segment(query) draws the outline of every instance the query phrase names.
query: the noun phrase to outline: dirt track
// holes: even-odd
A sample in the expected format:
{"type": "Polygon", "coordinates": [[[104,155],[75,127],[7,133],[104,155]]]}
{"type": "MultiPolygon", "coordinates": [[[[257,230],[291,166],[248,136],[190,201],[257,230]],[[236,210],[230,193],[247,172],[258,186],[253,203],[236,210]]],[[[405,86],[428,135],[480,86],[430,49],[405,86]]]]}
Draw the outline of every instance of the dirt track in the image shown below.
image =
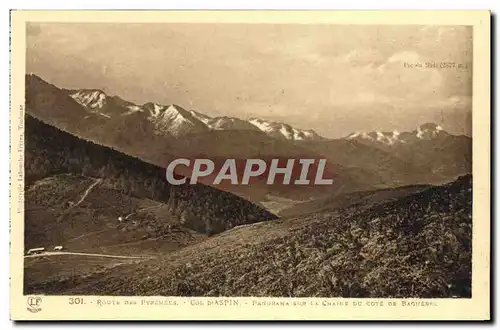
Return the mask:
{"type": "Polygon", "coordinates": [[[147,256],[149,257],[141,256],[123,256],[117,255],[97,254],[89,253],[69,252],[46,252],[41,254],[27,255],[23,257],[27,258],[31,258],[42,257],[60,255],[74,255],[89,256],[100,257],[111,258],[132,259],[146,259],[155,258],[153,257],[147,256]]]}

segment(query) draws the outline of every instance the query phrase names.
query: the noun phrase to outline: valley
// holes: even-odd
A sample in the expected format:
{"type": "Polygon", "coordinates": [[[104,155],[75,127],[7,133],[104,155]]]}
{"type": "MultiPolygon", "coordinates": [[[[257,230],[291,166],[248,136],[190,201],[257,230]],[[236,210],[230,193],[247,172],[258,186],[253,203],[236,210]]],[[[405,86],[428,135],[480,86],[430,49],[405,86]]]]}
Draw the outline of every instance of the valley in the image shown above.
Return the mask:
{"type": "MultiPolygon", "coordinates": [[[[470,137],[453,135],[434,124],[422,124],[414,131],[395,134],[386,132],[355,133],[339,139],[324,138],[311,129],[296,128],[284,123],[256,118],[215,117],[174,104],[162,105],[152,102],[136,104],[96,89],[77,90],[60,88],[35,75],[27,75],[26,81],[25,160],[25,250],[44,247],[46,252],[25,256],[24,293],[31,294],[202,296],[360,297],[471,297],[472,179],[472,141],[470,137]],[[306,158],[327,160],[325,172],[332,176],[333,184],[299,186],[276,183],[270,186],[258,177],[247,185],[215,184],[201,178],[197,184],[170,185],[165,176],[165,168],[174,158],[210,158],[219,169],[228,157],[241,165],[248,159],[257,158],[267,161],[306,158]],[[63,251],[54,251],[55,246],[63,247],[63,251]]],[[[175,171],[176,179],[190,178],[190,172],[175,171]]]]}

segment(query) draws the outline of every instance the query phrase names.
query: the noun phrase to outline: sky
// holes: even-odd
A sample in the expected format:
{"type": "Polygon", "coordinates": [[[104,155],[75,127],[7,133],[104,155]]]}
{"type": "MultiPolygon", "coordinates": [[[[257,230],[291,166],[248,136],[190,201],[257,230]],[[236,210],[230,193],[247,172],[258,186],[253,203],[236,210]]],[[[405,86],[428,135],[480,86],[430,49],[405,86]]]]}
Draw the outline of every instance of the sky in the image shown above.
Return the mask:
{"type": "Polygon", "coordinates": [[[471,134],[472,58],[472,28],[465,26],[379,26],[317,24],[280,24],[110,23],[29,23],[27,27],[27,72],[32,72],[60,88],[96,88],[138,104],[149,102],[175,104],[213,116],[233,116],[245,119],[253,117],[284,122],[303,129],[313,129],[325,137],[338,138],[359,131],[412,131],[420,124],[434,122],[453,134],[471,134]],[[455,68],[441,68],[441,62],[455,63],[455,68]],[[425,68],[425,63],[433,63],[438,66],[425,68]],[[424,67],[415,67],[418,62],[424,67]]]}

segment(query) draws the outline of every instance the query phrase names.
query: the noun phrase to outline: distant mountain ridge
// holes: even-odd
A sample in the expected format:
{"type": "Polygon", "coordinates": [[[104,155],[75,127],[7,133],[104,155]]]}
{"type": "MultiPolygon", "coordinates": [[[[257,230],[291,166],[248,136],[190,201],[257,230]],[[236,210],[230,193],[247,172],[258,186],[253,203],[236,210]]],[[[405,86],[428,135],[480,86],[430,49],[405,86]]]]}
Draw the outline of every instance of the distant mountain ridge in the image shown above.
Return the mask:
{"type": "Polygon", "coordinates": [[[344,140],[359,143],[371,147],[375,147],[426,171],[431,175],[437,175],[449,179],[472,172],[472,139],[464,135],[453,135],[447,132],[439,125],[432,123],[426,123],[419,126],[414,130],[410,132],[358,132],[349,134],[344,140]]]}
{"type": "MultiPolygon", "coordinates": [[[[155,126],[154,131],[155,135],[179,137],[188,134],[197,134],[222,130],[241,130],[260,131],[271,137],[281,139],[293,141],[323,141],[332,139],[324,137],[311,129],[300,129],[285,123],[253,117],[247,120],[229,116],[219,116],[213,117],[195,110],[188,110],[174,103],[166,105],[150,102],[140,105],[125,100],[117,96],[110,96],[100,89],[64,89],[60,89],[65,92],[77,103],[90,113],[109,119],[132,115],[141,115],[155,126]]],[[[420,140],[426,140],[451,135],[440,126],[434,123],[424,123],[411,132],[387,131],[355,132],[348,134],[343,139],[384,146],[390,146],[414,142],[420,140]]],[[[27,81],[37,80],[48,85],[48,83],[34,74],[28,74],[27,81]]]]}
{"type": "MultiPolygon", "coordinates": [[[[100,89],[71,90],[58,88],[35,75],[26,75],[26,108],[28,113],[47,123],[77,136],[139,158],[163,168],[175,158],[211,157],[218,163],[228,158],[244,159],[253,158],[327,158],[329,167],[336,178],[335,188],[352,191],[358,191],[415,184],[442,184],[472,171],[472,141],[470,137],[449,134],[437,124],[427,123],[410,132],[358,132],[339,139],[329,139],[322,137],[312,130],[301,130],[287,124],[255,118],[247,120],[228,116],[212,117],[194,110],[187,110],[176,104],[164,105],[151,102],[139,105],[127,101],[117,96],[110,96],[100,89]]],[[[295,187],[264,186],[259,188],[255,185],[251,187],[235,186],[226,187],[232,192],[259,204],[267,194],[296,199],[307,199],[314,196],[330,193],[314,187],[305,187],[304,193],[295,187]]]]}
{"type": "Polygon", "coordinates": [[[415,130],[411,132],[401,132],[397,131],[387,132],[374,131],[370,132],[353,132],[344,138],[348,140],[357,140],[361,142],[368,142],[381,144],[389,146],[414,142],[418,140],[430,140],[434,138],[446,136],[450,134],[443,130],[442,126],[432,123],[426,123],[421,125],[415,130]]]}
{"type": "Polygon", "coordinates": [[[187,110],[176,104],[165,105],[149,102],[142,105],[138,105],[115,96],[112,97],[105,94],[102,90],[94,89],[82,89],[78,90],[67,90],[70,96],[78,103],[90,111],[97,113],[109,118],[113,116],[124,116],[135,112],[144,113],[151,122],[155,123],[156,128],[155,133],[159,135],[169,135],[178,137],[187,134],[191,134],[202,133],[213,130],[259,130],[273,137],[290,140],[321,140],[326,139],[312,130],[304,130],[293,127],[287,124],[255,118],[249,120],[245,120],[234,117],[223,116],[217,117],[212,117],[194,110],[187,110]]]}

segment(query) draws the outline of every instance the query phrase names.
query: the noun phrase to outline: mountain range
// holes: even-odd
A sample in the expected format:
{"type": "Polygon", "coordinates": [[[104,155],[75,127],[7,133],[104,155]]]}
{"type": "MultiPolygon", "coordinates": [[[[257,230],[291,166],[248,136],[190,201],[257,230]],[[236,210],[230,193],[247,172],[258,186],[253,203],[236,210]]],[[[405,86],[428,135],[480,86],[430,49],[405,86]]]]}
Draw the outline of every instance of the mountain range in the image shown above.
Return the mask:
{"type": "Polygon", "coordinates": [[[151,102],[139,105],[126,101],[116,96],[108,96],[102,90],[85,89],[80,90],[67,90],[67,93],[78,103],[90,112],[98,114],[106,118],[113,118],[119,116],[126,116],[136,112],[141,113],[155,125],[155,134],[167,136],[182,136],[188,134],[199,134],[214,130],[254,130],[261,131],[273,137],[291,140],[318,140],[324,139],[312,130],[301,130],[282,123],[253,118],[249,120],[243,120],[238,118],[225,116],[217,117],[211,117],[205,114],[192,110],[187,110],[176,104],[163,105],[151,102]]]}
{"type": "Polygon", "coordinates": [[[221,187],[257,203],[265,202],[268,194],[302,200],[311,198],[326,193],[337,193],[340,189],[345,192],[414,184],[443,183],[471,172],[472,141],[469,137],[452,135],[436,124],[426,123],[411,132],[357,132],[340,139],[329,139],[321,136],[313,130],[300,129],[287,124],[256,118],[246,120],[233,117],[212,117],[199,111],[185,109],[177,104],[162,105],[151,102],[140,105],[127,101],[117,96],[110,96],[98,89],[65,89],[54,86],[34,74],[26,75],[26,101],[28,113],[45,122],[90,141],[104,145],[163,167],[176,157],[210,157],[217,163],[226,158],[246,159],[251,158],[324,158],[328,160],[329,171],[335,175],[336,184],[329,189],[324,187],[255,186],[221,187]]]}

